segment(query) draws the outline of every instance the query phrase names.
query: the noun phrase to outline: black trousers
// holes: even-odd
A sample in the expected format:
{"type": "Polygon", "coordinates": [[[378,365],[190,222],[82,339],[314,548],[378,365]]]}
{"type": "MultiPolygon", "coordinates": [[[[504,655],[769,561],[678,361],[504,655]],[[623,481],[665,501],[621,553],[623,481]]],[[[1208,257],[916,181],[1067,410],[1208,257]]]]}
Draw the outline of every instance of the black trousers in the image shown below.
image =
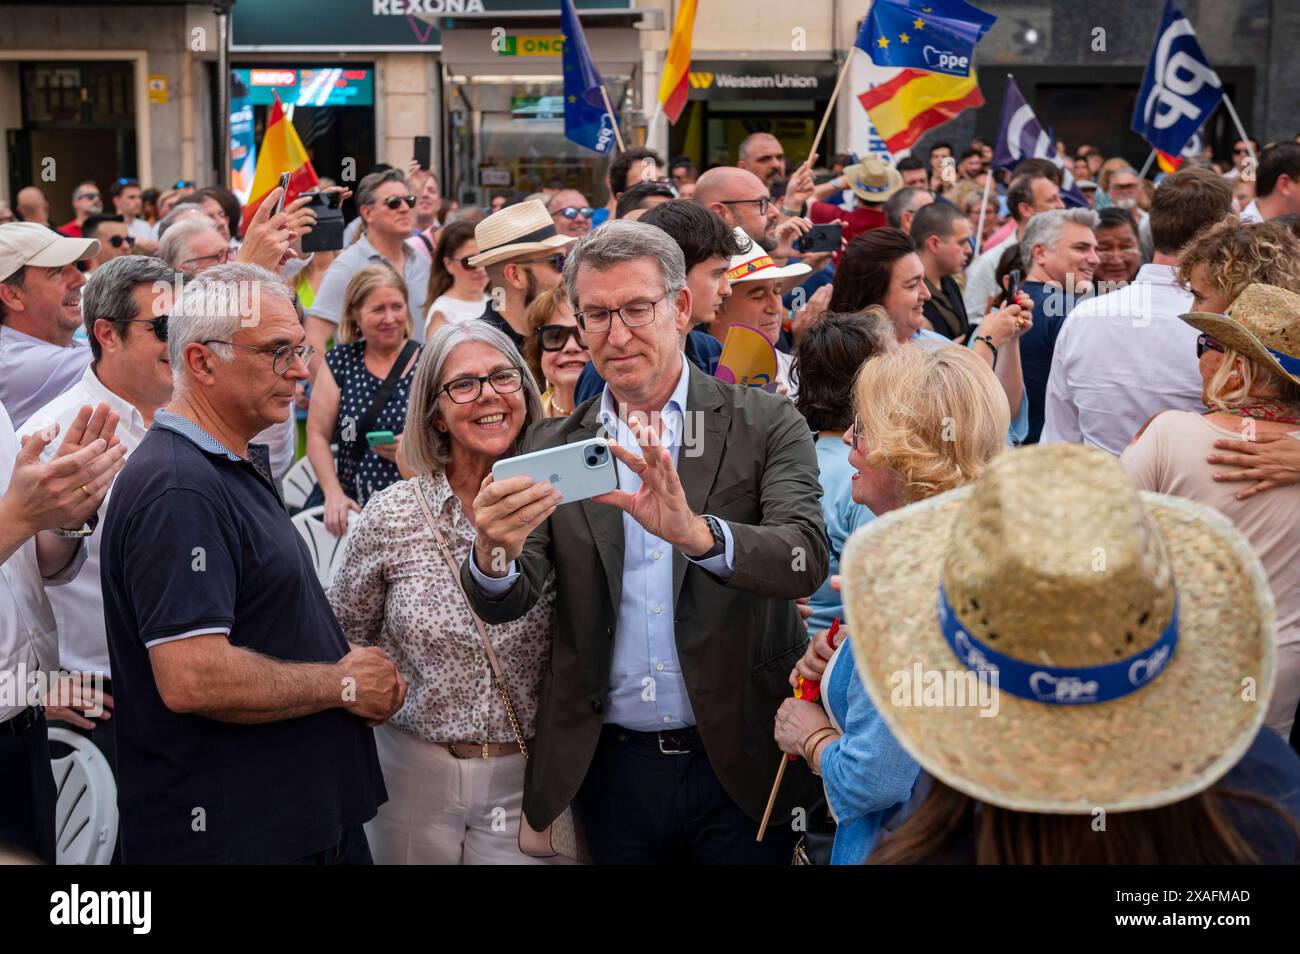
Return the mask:
{"type": "Polygon", "coordinates": [[[364,829],[360,826],[343,831],[340,842],[331,848],[296,859],[288,864],[301,865],[372,865],[373,861],[364,829]]]}
{"type": "Polygon", "coordinates": [[[47,729],[44,713],[40,711],[34,724],[17,734],[10,733],[7,726],[0,724],[0,847],[29,852],[48,864],[55,863],[56,792],[51,768],[47,729]]]}
{"type": "Polygon", "coordinates": [[[618,726],[607,725],[576,801],[595,864],[789,864],[797,837],[788,825],[770,825],[762,844],[756,841],[758,825],[728,795],[717,778],[702,748],[685,755],[664,755],[656,746],[630,741],[618,726]]]}

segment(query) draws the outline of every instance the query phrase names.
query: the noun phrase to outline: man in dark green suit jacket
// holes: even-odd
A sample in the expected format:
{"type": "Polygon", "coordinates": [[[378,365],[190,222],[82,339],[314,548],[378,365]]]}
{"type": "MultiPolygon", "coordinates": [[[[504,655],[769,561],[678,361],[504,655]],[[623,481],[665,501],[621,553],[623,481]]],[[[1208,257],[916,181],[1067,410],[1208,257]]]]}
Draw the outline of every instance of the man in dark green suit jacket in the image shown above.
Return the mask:
{"type": "Polygon", "coordinates": [[[485,484],[474,504],[478,540],[460,575],[476,612],[491,624],[517,619],[535,603],[548,576],[555,573],[557,626],[525,782],[524,811],[533,828],[542,829],[575,800],[596,862],[788,862],[798,823],[820,792],[803,763],[788,770],[764,844],[754,837],[781,756],[773,740],[773,715],[789,692],[788,675],[808,643],[794,600],[814,592],[827,575],[828,549],[819,502],[821,491],[812,435],[788,399],[710,379],[682,359],[681,347],[692,312],[680,248],[661,230],[641,223],[613,222],[580,241],[571,252],[564,276],[589,350],[607,384],[605,393],[579,406],[569,418],[539,422],[525,435],[521,453],[600,436],[610,437],[622,488],[572,506],[560,506],[558,490],[523,477],[485,484]]]}

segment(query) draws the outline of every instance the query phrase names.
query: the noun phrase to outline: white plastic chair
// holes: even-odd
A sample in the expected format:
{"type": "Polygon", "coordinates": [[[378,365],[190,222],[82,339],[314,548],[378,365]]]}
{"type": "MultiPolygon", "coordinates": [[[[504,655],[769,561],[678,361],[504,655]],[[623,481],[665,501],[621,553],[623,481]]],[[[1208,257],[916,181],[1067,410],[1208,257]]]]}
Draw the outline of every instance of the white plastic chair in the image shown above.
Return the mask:
{"type": "Polygon", "coordinates": [[[292,465],[285,475],[282,482],[282,496],[286,505],[292,509],[297,509],[305,503],[316,483],[316,475],[309,459],[305,455],[292,465]]]}
{"type": "Polygon", "coordinates": [[[324,506],[318,506],[303,511],[293,516],[291,520],[295,527],[306,542],[323,589],[328,588],[332,581],[344,551],[345,545],[353,527],[350,513],[348,529],[342,537],[336,537],[325,528],[323,520],[324,506]]]}
{"type": "Polygon", "coordinates": [[[90,740],[65,728],[53,726],[48,729],[49,741],[65,745],[73,750],[68,755],[50,760],[57,793],[56,822],[56,858],[59,865],[108,865],[114,852],[118,831],[117,790],[111,768],[106,758],[90,740]]]}

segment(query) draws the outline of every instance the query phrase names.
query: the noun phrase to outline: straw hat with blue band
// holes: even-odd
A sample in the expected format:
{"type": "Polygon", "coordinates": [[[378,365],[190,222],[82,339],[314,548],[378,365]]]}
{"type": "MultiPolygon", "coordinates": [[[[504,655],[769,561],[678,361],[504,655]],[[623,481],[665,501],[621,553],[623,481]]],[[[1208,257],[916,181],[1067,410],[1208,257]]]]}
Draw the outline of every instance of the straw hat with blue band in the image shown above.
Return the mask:
{"type": "Polygon", "coordinates": [[[1229,306],[1225,314],[1194,312],[1182,315],[1183,320],[1227,347],[1293,381],[1300,385],[1300,295],[1279,287],[1257,283],[1247,286],[1229,306]]]}
{"type": "Polygon", "coordinates": [[[1235,766],[1259,732],[1272,691],[1275,663],[1273,598],[1262,569],[1244,537],[1216,510],[1189,500],[1134,490],[1116,459],[1095,449],[1059,444],[1022,448],[1001,455],[978,482],[878,517],[851,536],[841,561],[842,589],[856,663],[873,703],[900,744],[934,777],[984,802],[1019,811],[1090,815],[1094,810],[1129,811],[1169,805],[1206,789],[1235,766]],[[979,707],[973,699],[901,693],[903,683],[929,685],[933,674],[950,683],[979,676],[993,689],[996,706],[979,707]]]}
{"type": "Polygon", "coordinates": [[[868,156],[862,162],[845,168],[842,174],[846,181],[857,197],[871,203],[884,203],[903,187],[903,181],[900,173],[877,156],[868,156]]]}
{"type": "Polygon", "coordinates": [[[514,261],[550,251],[560,252],[576,240],[572,236],[559,235],[550,214],[539,200],[530,200],[505,207],[480,221],[475,228],[475,238],[480,252],[468,260],[471,267],[489,266],[504,261],[514,261]]]}

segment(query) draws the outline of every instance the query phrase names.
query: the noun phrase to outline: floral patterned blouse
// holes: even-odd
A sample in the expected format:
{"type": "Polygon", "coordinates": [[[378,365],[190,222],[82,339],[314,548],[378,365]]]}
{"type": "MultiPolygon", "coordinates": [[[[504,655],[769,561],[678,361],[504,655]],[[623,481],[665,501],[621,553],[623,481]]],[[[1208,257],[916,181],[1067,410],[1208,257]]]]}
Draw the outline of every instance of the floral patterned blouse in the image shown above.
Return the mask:
{"type": "MultiPolygon", "coordinates": [[[[347,639],[359,645],[375,645],[385,650],[409,685],[405,704],[390,720],[398,727],[430,743],[516,741],[502,700],[492,684],[489,664],[470,610],[420,510],[412,484],[417,480],[458,565],[469,555],[476,532],[442,471],[393,484],[374,494],[360,515],[353,516],[354,527],[328,597],[347,639]]],[[[523,618],[502,625],[485,624],[526,739],[534,734],[542,678],[548,662],[555,623],[554,579],[548,579],[538,602],[523,618]]]]}

